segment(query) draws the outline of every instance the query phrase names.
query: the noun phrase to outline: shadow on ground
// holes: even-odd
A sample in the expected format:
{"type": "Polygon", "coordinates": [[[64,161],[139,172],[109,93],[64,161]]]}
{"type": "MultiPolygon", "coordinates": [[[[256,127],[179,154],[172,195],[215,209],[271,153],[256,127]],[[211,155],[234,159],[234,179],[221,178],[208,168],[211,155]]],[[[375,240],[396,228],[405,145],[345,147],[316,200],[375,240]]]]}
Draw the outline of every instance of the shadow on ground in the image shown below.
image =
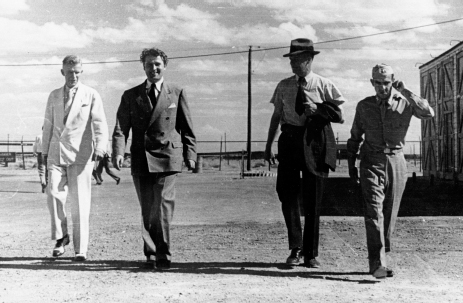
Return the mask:
{"type": "MultiPolygon", "coordinates": [[[[376,283],[377,281],[372,281],[368,273],[355,271],[337,272],[322,271],[307,269],[307,271],[300,271],[304,269],[302,265],[296,266],[296,270],[292,267],[280,263],[248,262],[185,262],[183,263],[173,263],[171,269],[163,272],[183,274],[207,274],[250,275],[274,277],[296,277],[312,279],[322,279],[353,283],[376,283]],[[364,279],[359,276],[367,276],[364,279]]],[[[73,262],[71,258],[58,258],[60,259],[49,258],[12,257],[14,258],[0,258],[0,269],[4,269],[11,268],[16,269],[39,270],[65,270],[101,272],[104,271],[117,271],[124,270],[132,272],[144,273],[161,272],[160,270],[153,269],[152,265],[142,261],[112,260],[100,260],[81,262],[73,262]]]]}
{"type": "MultiPolygon", "coordinates": [[[[455,185],[453,181],[445,180],[436,180],[432,186],[429,179],[421,177],[417,177],[415,181],[411,178],[408,180],[399,211],[399,216],[463,216],[462,198],[463,196],[463,183],[455,185]]],[[[321,215],[326,216],[363,216],[363,208],[360,187],[353,186],[349,178],[343,177],[336,177],[327,179],[324,201],[321,211],[321,215]]]]}

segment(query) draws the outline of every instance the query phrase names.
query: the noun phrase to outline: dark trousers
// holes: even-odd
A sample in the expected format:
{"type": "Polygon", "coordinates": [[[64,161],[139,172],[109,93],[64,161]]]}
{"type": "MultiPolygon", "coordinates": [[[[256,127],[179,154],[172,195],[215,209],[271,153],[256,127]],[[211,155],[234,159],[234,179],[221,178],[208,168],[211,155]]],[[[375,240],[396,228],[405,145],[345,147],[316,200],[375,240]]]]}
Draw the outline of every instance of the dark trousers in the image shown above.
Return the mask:
{"type": "Polygon", "coordinates": [[[370,263],[370,270],[374,270],[377,266],[381,265],[387,267],[386,254],[391,248],[391,239],[395,226],[402,196],[406,185],[407,177],[407,170],[405,158],[403,153],[393,154],[394,155],[378,154],[370,154],[366,155],[361,159],[360,166],[360,178],[364,203],[366,235],[367,239],[368,255],[370,263]]]}
{"type": "Polygon", "coordinates": [[[278,160],[279,162],[276,188],[280,200],[282,204],[282,211],[288,231],[289,249],[297,248],[298,247],[303,249],[305,257],[314,258],[318,256],[319,238],[319,224],[320,220],[319,209],[323,197],[324,185],[324,178],[315,175],[309,172],[306,166],[303,149],[303,132],[287,132],[283,131],[279,138],[278,145],[278,160]],[[301,200],[304,211],[303,215],[305,216],[304,233],[302,233],[301,222],[300,218],[301,214],[299,199],[301,200]]]}
{"type": "Polygon", "coordinates": [[[133,180],[140,204],[142,216],[142,235],[144,242],[144,256],[155,255],[157,260],[162,259],[171,260],[170,245],[170,225],[173,215],[175,200],[175,182],[177,173],[153,173],[141,176],[133,175],[133,180]]]}

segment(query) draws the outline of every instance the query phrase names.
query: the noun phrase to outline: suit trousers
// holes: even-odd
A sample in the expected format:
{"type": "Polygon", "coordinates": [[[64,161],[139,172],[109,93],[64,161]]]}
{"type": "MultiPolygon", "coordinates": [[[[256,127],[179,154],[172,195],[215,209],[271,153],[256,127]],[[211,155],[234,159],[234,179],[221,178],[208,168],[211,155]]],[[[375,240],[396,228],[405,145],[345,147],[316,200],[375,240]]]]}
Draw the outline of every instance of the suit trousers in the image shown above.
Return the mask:
{"type": "Polygon", "coordinates": [[[68,233],[68,229],[66,209],[66,203],[69,202],[71,206],[71,211],[73,227],[73,238],[74,248],[76,253],[87,253],[89,237],[89,221],[91,201],[91,177],[93,165],[76,165],[60,166],[52,164],[48,166],[48,185],[47,189],[48,197],[48,206],[51,217],[51,222],[52,240],[62,239],[68,233]]]}
{"type": "Polygon", "coordinates": [[[364,212],[367,242],[370,270],[373,270],[380,265],[387,267],[386,254],[391,248],[391,239],[395,226],[402,196],[406,185],[407,177],[407,167],[403,152],[401,152],[397,154],[369,154],[362,156],[360,164],[360,179],[364,204],[364,212]]]}
{"type": "Polygon", "coordinates": [[[175,183],[178,172],[169,172],[167,173],[151,173],[148,175],[133,175],[133,180],[141,208],[142,218],[142,235],[144,242],[144,252],[145,256],[155,255],[157,260],[164,259],[171,260],[170,243],[170,226],[173,216],[175,201],[175,183]]]}
{"type": "Polygon", "coordinates": [[[323,197],[324,187],[324,178],[314,175],[308,171],[305,161],[303,145],[304,144],[303,133],[298,133],[282,132],[278,141],[278,158],[279,164],[278,169],[276,190],[282,205],[282,211],[288,231],[289,249],[297,248],[298,247],[303,249],[305,257],[314,258],[318,256],[319,238],[319,228],[320,218],[319,209],[323,197]],[[302,204],[304,211],[303,215],[305,216],[304,232],[302,234],[301,222],[300,218],[301,214],[299,199],[302,188],[302,204]]]}

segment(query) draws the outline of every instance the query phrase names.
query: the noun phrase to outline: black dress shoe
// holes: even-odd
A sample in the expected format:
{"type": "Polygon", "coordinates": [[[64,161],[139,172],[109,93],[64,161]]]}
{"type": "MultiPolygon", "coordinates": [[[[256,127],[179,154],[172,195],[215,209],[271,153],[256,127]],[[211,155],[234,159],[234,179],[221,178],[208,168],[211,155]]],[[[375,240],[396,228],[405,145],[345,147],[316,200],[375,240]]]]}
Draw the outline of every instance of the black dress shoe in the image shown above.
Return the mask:
{"type": "Polygon", "coordinates": [[[286,264],[291,265],[298,265],[303,257],[303,251],[299,248],[293,248],[291,251],[290,256],[287,258],[286,263],[286,264]]]}
{"type": "Polygon", "coordinates": [[[312,258],[307,261],[306,259],[304,262],[304,266],[310,268],[319,268],[321,265],[319,261],[314,258],[312,258]]]}
{"type": "Polygon", "coordinates": [[[171,261],[166,259],[159,259],[161,260],[157,260],[155,264],[156,264],[156,268],[159,270],[169,270],[171,267],[171,261]]]}
{"type": "Polygon", "coordinates": [[[387,276],[385,277],[393,277],[394,275],[394,273],[392,269],[388,268],[386,268],[387,276]]]}
{"type": "Polygon", "coordinates": [[[70,242],[69,235],[67,234],[62,238],[57,240],[55,246],[53,250],[53,257],[58,257],[64,254],[65,250],[65,246],[69,244],[70,242]]]}

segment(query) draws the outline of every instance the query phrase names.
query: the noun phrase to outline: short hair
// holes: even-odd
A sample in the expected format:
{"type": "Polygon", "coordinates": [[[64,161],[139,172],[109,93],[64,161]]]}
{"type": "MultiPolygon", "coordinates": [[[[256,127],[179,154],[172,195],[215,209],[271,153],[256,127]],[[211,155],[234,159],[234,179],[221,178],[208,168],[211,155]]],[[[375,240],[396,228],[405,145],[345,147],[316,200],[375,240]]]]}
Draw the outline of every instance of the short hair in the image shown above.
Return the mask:
{"type": "Polygon", "coordinates": [[[160,56],[162,59],[164,63],[164,66],[167,66],[168,60],[168,58],[166,54],[161,50],[157,48],[151,48],[147,49],[145,48],[142,52],[140,56],[140,60],[143,65],[147,56],[153,56],[155,57],[160,56]]]}
{"type": "Polygon", "coordinates": [[[65,57],[62,62],[63,62],[63,66],[66,65],[73,65],[82,64],[82,60],[77,56],[75,55],[69,55],[65,57]]]}

